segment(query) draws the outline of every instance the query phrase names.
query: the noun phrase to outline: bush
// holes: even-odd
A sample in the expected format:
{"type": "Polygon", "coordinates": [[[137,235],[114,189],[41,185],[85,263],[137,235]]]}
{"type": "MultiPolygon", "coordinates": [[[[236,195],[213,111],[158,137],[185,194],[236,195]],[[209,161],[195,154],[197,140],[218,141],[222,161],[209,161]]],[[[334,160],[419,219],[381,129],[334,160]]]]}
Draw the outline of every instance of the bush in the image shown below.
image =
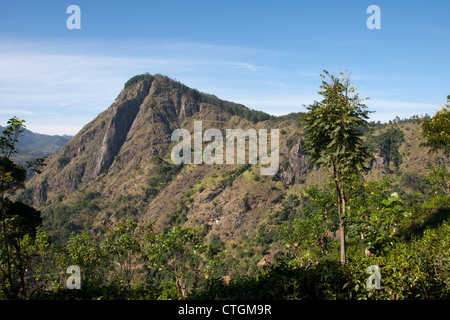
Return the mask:
{"type": "Polygon", "coordinates": [[[70,161],[70,159],[65,156],[62,156],[58,158],[57,161],[60,169],[64,168],[70,161]]]}
{"type": "Polygon", "coordinates": [[[411,299],[449,299],[450,285],[448,281],[450,273],[448,262],[450,258],[450,250],[449,225],[445,223],[436,230],[428,229],[421,240],[413,243],[398,243],[390,250],[379,256],[370,258],[360,257],[349,261],[346,267],[350,280],[345,286],[351,299],[384,299],[388,300],[411,299]],[[368,290],[366,285],[369,274],[365,271],[369,265],[379,265],[381,275],[381,286],[379,290],[368,290]]]}
{"type": "Polygon", "coordinates": [[[304,267],[298,268],[290,266],[282,259],[280,259],[277,266],[271,267],[255,277],[246,277],[236,280],[231,280],[229,284],[225,284],[221,278],[215,278],[211,279],[202,287],[187,298],[203,300],[205,299],[228,300],[308,300],[331,299],[342,296],[341,289],[345,283],[346,277],[341,267],[340,263],[333,261],[326,261],[311,267],[304,267]]]}

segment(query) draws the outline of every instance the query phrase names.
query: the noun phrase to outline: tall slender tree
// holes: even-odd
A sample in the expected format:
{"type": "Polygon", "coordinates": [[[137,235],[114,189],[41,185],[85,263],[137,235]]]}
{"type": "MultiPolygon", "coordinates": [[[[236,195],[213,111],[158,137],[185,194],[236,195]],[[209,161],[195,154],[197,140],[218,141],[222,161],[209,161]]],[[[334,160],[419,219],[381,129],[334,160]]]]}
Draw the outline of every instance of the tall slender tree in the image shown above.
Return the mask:
{"type": "Polygon", "coordinates": [[[322,82],[321,89],[318,93],[323,96],[323,100],[307,107],[308,111],[301,118],[305,135],[303,148],[309,155],[312,165],[319,165],[326,166],[335,185],[340,229],[341,253],[341,262],[343,266],[346,262],[345,243],[345,225],[347,218],[346,195],[346,181],[357,174],[362,172],[368,168],[367,160],[371,157],[369,150],[364,146],[356,128],[367,125],[368,114],[367,107],[361,102],[365,101],[359,98],[359,94],[355,92],[355,87],[350,87],[351,83],[349,75],[341,73],[337,78],[324,69],[324,74],[321,74],[322,82]]]}

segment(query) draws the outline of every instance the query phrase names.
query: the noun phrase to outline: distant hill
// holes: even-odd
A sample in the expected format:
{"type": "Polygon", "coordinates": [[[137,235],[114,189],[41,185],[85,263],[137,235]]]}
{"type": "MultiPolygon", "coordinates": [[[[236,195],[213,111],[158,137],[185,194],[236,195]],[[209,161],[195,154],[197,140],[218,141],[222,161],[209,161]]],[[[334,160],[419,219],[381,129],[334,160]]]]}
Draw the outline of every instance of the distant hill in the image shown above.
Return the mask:
{"type": "MultiPolygon", "coordinates": [[[[299,120],[300,113],[277,117],[197,91],[165,76],[145,74],[134,77],[128,81],[111,106],[86,125],[73,139],[27,134],[21,146],[25,150],[37,152],[58,152],[49,158],[42,174],[31,179],[19,199],[40,209],[44,220],[44,227],[58,240],[63,241],[71,231],[100,232],[103,226],[114,224],[129,218],[142,222],[153,220],[156,228],[162,230],[173,225],[200,226],[208,240],[222,245],[228,252],[226,266],[233,272],[244,274],[258,267],[258,263],[268,251],[276,252],[278,245],[272,236],[278,220],[283,218],[277,214],[286,204],[299,205],[289,200],[309,184],[324,185],[327,180],[327,170],[310,166],[306,154],[301,150],[303,133],[299,120]],[[260,175],[260,164],[212,165],[204,164],[174,165],[169,154],[176,143],[170,140],[173,130],[184,128],[193,134],[194,120],[203,122],[203,131],[214,127],[223,132],[227,129],[280,129],[280,169],[275,176],[260,175]]],[[[412,193],[420,190],[420,178],[426,172],[424,163],[431,159],[426,150],[420,147],[419,120],[413,119],[385,124],[372,123],[361,131],[366,141],[374,150],[374,160],[366,176],[367,180],[378,180],[389,174],[412,193]]]]}
{"type": "MultiPolygon", "coordinates": [[[[59,136],[61,135],[50,135],[35,133],[27,129],[25,129],[22,135],[19,139],[18,148],[18,154],[14,158],[17,163],[21,165],[25,165],[25,162],[38,158],[47,156],[52,155],[62,149],[65,144],[73,138],[73,136],[67,135],[59,136]]],[[[0,126],[0,134],[7,128],[0,126]]]]}

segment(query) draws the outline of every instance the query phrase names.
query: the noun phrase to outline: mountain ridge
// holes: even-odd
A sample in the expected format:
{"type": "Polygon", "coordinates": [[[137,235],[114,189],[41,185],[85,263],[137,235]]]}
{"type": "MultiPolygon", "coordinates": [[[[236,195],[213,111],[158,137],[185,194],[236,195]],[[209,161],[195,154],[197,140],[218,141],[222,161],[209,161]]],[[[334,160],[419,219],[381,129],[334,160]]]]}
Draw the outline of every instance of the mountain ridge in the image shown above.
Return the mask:
{"type": "MultiPolygon", "coordinates": [[[[25,128],[19,139],[17,146],[18,153],[12,157],[15,162],[25,168],[27,167],[27,162],[35,160],[35,159],[50,156],[59,151],[63,148],[65,144],[74,137],[70,135],[52,135],[36,133],[25,128]]],[[[0,126],[0,132],[4,131],[7,128],[0,126]]],[[[31,171],[29,174],[34,175],[31,171]]]]}

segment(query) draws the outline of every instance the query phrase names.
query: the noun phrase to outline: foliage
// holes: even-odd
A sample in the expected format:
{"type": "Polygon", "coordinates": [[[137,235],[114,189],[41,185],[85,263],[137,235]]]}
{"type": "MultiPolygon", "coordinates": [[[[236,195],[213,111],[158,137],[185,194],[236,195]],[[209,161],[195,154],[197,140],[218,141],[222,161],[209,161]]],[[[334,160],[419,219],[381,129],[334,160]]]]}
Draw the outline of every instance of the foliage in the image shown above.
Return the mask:
{"type": "MultiPolygon", "coordinates": [[[[282,222],[285,221],[292,221],[297,215],[298,214],[296,208],[300,205],[300,201],[297,195],[293,194],[291,194],[282,201],[282,208],[279,210],[274,214],[274,218],[282,222]]],[[[278,201],[278,199],[275,200],[278,201]]]]}
{"type": "Polygon", "coordinates": [[[436,229],[426,229],[419,240],[412,242],[396,242],[392,248],[379,256],[368,258],[360,258],[351,260],[347,266],[349,274],[353,275],[345,287],[349,292],[349,298],[356,299],[385,299],[389,300],[410,299],[449,299],[450,287],[448,279],[450,274],[449,264],[450,252],[449,224],[445,222],[436,229]],[[380,266],[381,286],[379,290],[368,290],[366,286],[368,275],[364,270],[370,265],[376,265],[380,266]]]}
{"type": "Polygon", "coordinates": [[[284,259],[280,259],[277,266],[270,267],[260,274],[254,277],[243,277],[242,279],[232,280],[229,284],[225,284],[220,278],[211,278],[204,287],[190,295],[189,298],[193,299],[240,300],[303,300],[336,299],[345,282],[346,277],[340,264],[333,261],[325,261],[316,265],[299,267],[290,265],[284,259]]]}
{"type": "Polygon", "coordinates": [[[444,105],[432,118],[428,117],[424,118],[421,124],[422,126],[422,134],[426,141],[422,143],[422,146],[429,147],[431,152],[441,151],[448,156],[450,153],[450,95],[446,98],[448,99],[447,104],[444,105]]]}
{"type": "Polygon", "coordinates": [[[250,121],[254,123],[267,120],[271,118],[272,117],[268,114],[264,112],[256,110],[252,110],[240,105],[234,104],[226,104],[224,107],[225,111],[233,115],[240,116],[241,116],[250,121]]]}
{"type": "Polygon", "coordinates": [[[222,186],[225,187],[230,187],[236,179],[251,167],[251,164],[247,163],[241,166],[240,166],[235,169],[225,172],[221,175],[222,180],[220,181],[222,186]]]}
{"type": "Polygon", "coordinates": [[[285,242],[289,253],[293,260],[292,263],[302,266],[307,263],[311,263],[315,260],[319,259],[328,253],[328,239],[336,223],[337,218],[336,209],[333,200],[334,196],[332,188],[327,188],[321,191],[316,185],[311,185],[305,190],[301,200],[302,204],[301,213],[291,222],[284,223],[279,226],[280,235],[285,242]]]}
{"type": "MultiPolygon", "coordinates": [[[[40,228],[35,228],[35,236],[26,234],[23,238],[19,238],[21,247],[20,257],[23,264],[22,269],[15,269],[15,273],[28,268],[31,272],[26,281],[25,274],[17,273],[17,277],[23,276],[23,297],[34,299],[136,299],[181,298],[206,281],[223,259],[225,253],[214,246],[205,242],[203,237],[197,229],[176,227],[162,233],[156,233],[151,222],[142,227],[130,219],[113,226],[105,226],[103,233],[98,235],[82,233],[72,233],[66,246],[59,246],[52,242],[48,233],[40,228]],[[66,270],[69,265],[77,265],[81,271],[81,290],[70,290],[66,288],[67,275],[66,270]]],[[[9,253],[15,258],[18,253],[15,245],[9,253]]]]}
{"type": "Polygon", "coordinates": [[[340,170],[342,175],[354,172],[355,169],[363,170],[365,158],[368,157],[367,151],[356,131],[356,127],[365,124],[368,117],[368,111],[357,93],[352,96],[348,96],[355,91],[354,87],[350,88],[351,83],[348,77],[344,79],[344,73],[337,78],[329,74],[325,69],[325,75],[321,75],[323,80],[327,76],[330,78],[330,82],[322,81],[320,88],[324,90],[319,92],[324,98],[323,100],[307,107],[309,112],[303,115],[301,120],[304,124],[305,138],[303,148],[310,153],[312,164],[320,164],[329,167],[335,166],[340,170]]]}
{"type": "Polygon", "coordinates": [[[132,283],[138,276],[142,264],[145,260],[144,245],[141,240],[145,233],[146,229],[138,226],[137,223],[131,220],[126,220],[124,223],[120,222],[115,228],[110,226],[105,227],[106,231],[106,235],[101,244],[102,248],[110,263],[110,281],[118,284],[119,287],[130,288],[132,283]]]}
{"type": "Polygon", "coordinates": [[[315,236],[331,227],[319,216],[330,209],[329,198],[333,196],[332,187],[321,189],[312,185],[301,198],[302,214],[292,221],[285,221],[286,232],[283,237],[286,244],[293,245],[296,240],[295,250],[287,250],[288,254],[280,257],[275,264],[254,275],[233,279],[227,285],[216,271],[224,256],[215,246],[206,243],[200,231],[194,228],[177,226],[161,233],[156,233],[151,222],[143,227],[130,220],[111,226],[105,226],[104,232],[98,235],[72,234],[66,247],[55,246],[46,232],[38,228],[34,235],[25,234],[21,241],[22,259],[32,271],[34,281],[28,281],[26,292],[32,292],[29,298],[38,299],[253,299],[448,299],[450,295],[449,277],[450,241],[450,203],[446,195],[437,195],[428,202],[407,208],[398,195],[390,193],[391,182],[385,178],[383,182],[357,185],[350,194],[354,208],[349,210],[349,234],[348,260],[344,267],[338,262],[338,240],[330,235],[326,255],[321,249],[320,243],[315,236]],[[82,290],[65,290],[66,268],[73,263],[81,267],[82,273],[82,290]],[[379,265],[381,277],[381,289],[370,289],[366,287],[369,276],[366,270],[369,265],[379,265]],[[361,248],[374,244],[378,247],[370,256],[366,256],[361,248]],[[360,232],[366,232],[364,239],[359,238],[360,232]],[[303,256],[304,264],[299,263],[303,256]]]}
{"type": "Polygon", "coordinates": [[[173,180],[182,169],[184,165],[178,165],[172,164],[159,157],[155,157],[152,161],[155,166],[156,170],[156,174],[147,181],[147,186],[145,189],[145,193],[146,197],[150,198],[155,196],[166,186],[173,180]]]}
{"type": "Polygon", "coordinates": [[[105,275],[102,267],[106,261],[106,257],[104,252],[94,237],[86,234],[78,234],[72,233],[66,246],[62,248],[59,252],[55,253],[55,262],[59,270],[65,271],[66,268],[71,265],[77,265],[83,271],[81,280],[84,286],[93,287],[98,287],[103,283],[105,275]]]}
{"type": "MultiPolygon", "coordinates": [[[[442,108],[431,118],[428,117],[424,118],[421,124],[422,128],[421,132],[426,141],[421,144],[422,147],[428,147],[430,153],[436,153],[440,151],[447,157],[447,163],[450,155],[450,94],[447,98],[448,100],[446,105],[442,108]]],[[[427,163],[432,175],[429,180],[436,182],[440,185],[440,189],[450,196],[450,175],[447,171],[446,165],[433,164],[427,163]]]]}
{"type": "Polygon", "coordinates": [[[63,155],[61,156],[57,159],[57,163],[58,163],[60,169],[63,169],[70,161],[71,160],[67,157],[63,155]]]}
{"type": "Polygon", "coordinates": [[[204,242],[198,230],[194,228],[183,228],[177,226],[170,228],[167,233],[155,234],[150,234],[147,239],[148,243],[147,249],[152,266],[159,271],[166,272],[175,282],[179,299],[185,297],[186,293],[196,288],[201,280],[206,278],[211,275],[223,256],[219,254],[218,249],[204,242]]]}
{"type": "MultiPolygon", "coordinates": [[[[246,299],[250,300],[273,299],[294,300],[325,299],[389,300],[408,299],[450,299],[450,267],[449,263],[450,253],[450,203],[446,196],[441,196],[413,208],[405,208],[398,195],[384,197],[389,185],[389,181],[380,182],[364,187],[370,195],[367,202],[379,199],[378,203],[373,203],[369,211],[373,211],[374,216],[368,223],[381,238],[377,240],[379,244],[384,243],[384,247],[367,257],[361,249],[361,244],[366,240],[358,239],[359,233],[352,234],[355,240],[349,242],[348,262],[343,266],[338,262],[333,253],[337,248],[330,245],[330,254],[320,257],[311,253],[311,261],[302,265],[298,263],[298,256],[289,254],[279,258],[276,264],[268,267],[258,275],[242,277],[227,284],[220,278],[212,278],[204,285],[189,295],[193,299],[246,299]],[[371,289],[367,286],[370,275],[366,269],[373,265],[379,266],[381,283],[380,289],[371,289]]],[[[311,234],[301,239],[308,243],[311,252],[320,247],[312,240],[311,234]]],[[[286,243],[293,243],[290,239],[295,237],[287,233],[286,243]]],[[[349,222],[358,221],[356,213],[349,222]]],[[[332,243],[337,239],[330,239],[332,243]]]]}
{"type": "Polygon", "coordinates": [[[437,163],[426,162],[426,166],[429,170],[429,174],[425,178],[425,182],[432,187],[431,192],[438,193],[442,193],[446,194],[450,196],[450,174],[445,163],[440,164],[436,162],[437,163]]]}
{"type": "Polygon", "coordinates": [[[124,88],[125,89],[126,89],[141,81],[144,81],[153,80],[153,77],[148,73],[144,73],[146,74],[137,75],[131,78],[125,83],[124,88]]]}
{"type": "Polygon", "coordinates": [[[341,237],[341,263],[345,265],[345,223],[347,218],[346,209],[345,181],[350,179],[355,175],[367,169],[367,161],[370,157],[369,151],[363,143],[356,129],[359,126],[364,126],[368,117],[368,111],[355,91],[355,87],[350,87],[350,78],[342,73],[337,77],[330,75],[325,69],[322,82],[320,94],[324,97],[323,100],[307,107],[309,112],[303,115],[301,120],[304,124],[305,137],[303,148],[310,156],[312,165],[316,164],[325,166],[332,169],[331,176],[331,181],[335,184],[341,237]],[[328,83],[323,79],[330,78],[328,83]]]}
{"type": "MultiPolygon", "coordinates": [[[[2,223],[2,227],[0,237],[1,252],[0,257],[0,288],[3,295],[7,297],[16,298],[20,295],[26,295],[25,282],[25,273],[30,263],[30,248],[28,244],[30,240],[35,234],[35,229],[42,223],[40,212],[31,207],[19,202],[13,202],[8,198],[15,194],[17,190],[24,188],[24,184],[27,177],[27,171],[21,166],[14,163],[11,158],[17,151],[18,139],[25,129],[24,120],[13,117],[8,122],[8,127],[4,130],[0,140],[0,212],[2,223]]],[[[39,168],[44,164],[44,159],[38,159],[27,163],[34,172],[39,172],[39,168]]]]}
{"type": "Polygon", "coordinates": [[[399,151],[399,146],[404,140],[404,136],[403,131],[397,128],[391,127],[376,136],[372,136],[369,138],[370,142],[369,142],[373,149],[379,150],[380,156],[384,158],[386,162],[388,169],[391,163],[392,163],[397,171],[402,161],[401,155],[399,151]]]}
{"type": "Polygon", "coordinates": [[[392,244],[393,239],[392,239],[398,230],[398,225],[402,216],[408,216],[410,213],[404,211],[403,205],[403,201],[399,198],[398,193],[394,192],[387,199],[383,199],[380,204],[379,202],[376,208],[372,208],[369,210],[360,208],[360,209],[356,214],[362,222],[361,226],[361,234],[362,242],[369,251],[372,254],[383,249],[386,244],[392,244]]]}

